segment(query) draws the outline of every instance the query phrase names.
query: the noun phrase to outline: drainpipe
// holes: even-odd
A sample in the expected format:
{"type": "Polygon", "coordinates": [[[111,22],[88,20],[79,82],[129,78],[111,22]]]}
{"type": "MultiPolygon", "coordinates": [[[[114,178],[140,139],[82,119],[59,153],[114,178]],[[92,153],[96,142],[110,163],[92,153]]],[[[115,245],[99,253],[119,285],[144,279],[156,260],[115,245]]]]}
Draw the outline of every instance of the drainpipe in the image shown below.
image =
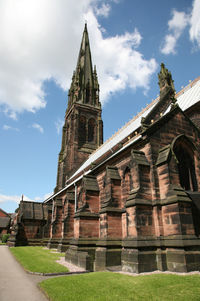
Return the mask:
{"type": "Polygon", "coordinates": [[[75,214],[77,210],[77,187],[76,183],[74,183],[75,191],[75,214]]]}

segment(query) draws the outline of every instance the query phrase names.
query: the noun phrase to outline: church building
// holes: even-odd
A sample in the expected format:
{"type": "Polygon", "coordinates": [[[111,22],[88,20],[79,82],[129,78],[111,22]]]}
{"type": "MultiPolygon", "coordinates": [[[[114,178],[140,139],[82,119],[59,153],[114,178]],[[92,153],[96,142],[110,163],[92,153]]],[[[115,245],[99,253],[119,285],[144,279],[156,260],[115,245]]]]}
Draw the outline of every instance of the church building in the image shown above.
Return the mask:
{"type": "Polygon", "coordinates": [[[21,201],[8,245],[27,245],[47,244],[49,248],[56,248],[66,252],[65,260],[91,271],[98,271],[117,266],[123,270],[136,273],[154,271],[154,270],[184,272],[200,270],[200,77],[176,94],[171,74],[162,63],[158,77],[160,89],[160,94],[153,102],[130,121],[108,140],[103,143],[103,123],[101,115],[102,111],[99,96],[99,86],[96,69],[92,64],[90,47],[87,26],[85,25],[76,69],[73,75],[68,97],[68,102],[62,134],[62,141],[61,148],[58,158],[57,181],[53,195],[41,203],[34,203],[21,201]]]}

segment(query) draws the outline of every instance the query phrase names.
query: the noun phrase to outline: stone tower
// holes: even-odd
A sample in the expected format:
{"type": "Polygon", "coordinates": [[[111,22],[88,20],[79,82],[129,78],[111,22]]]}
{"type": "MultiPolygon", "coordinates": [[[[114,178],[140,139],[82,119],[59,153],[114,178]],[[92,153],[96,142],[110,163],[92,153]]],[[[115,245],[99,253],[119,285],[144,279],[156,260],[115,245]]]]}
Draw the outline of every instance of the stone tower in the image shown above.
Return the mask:
{"type": "Polygon", "coordinates": [[[72,81],[68,96],[68,105],[65,116],[65,121],[62,133],[62,142],[61,149],[58,160],[57,183],[55,190],[55,193],[65,186],[66,181],[79,167],[88,157],[96,149],[103,143],[103,124],[101,116],[101,104],[99,100],[99,85],[95,66],[93,70],[91,55],[88,33],[86,23],[85,25],[77,65],[72,77],[72,81]]]}

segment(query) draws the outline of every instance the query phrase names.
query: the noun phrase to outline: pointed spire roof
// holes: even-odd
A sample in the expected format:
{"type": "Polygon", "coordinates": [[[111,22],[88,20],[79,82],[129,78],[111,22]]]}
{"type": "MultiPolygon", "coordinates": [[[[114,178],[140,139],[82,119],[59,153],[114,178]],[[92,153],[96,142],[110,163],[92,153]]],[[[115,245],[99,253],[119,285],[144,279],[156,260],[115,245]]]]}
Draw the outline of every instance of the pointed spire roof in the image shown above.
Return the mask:
{"type": "Polygon", "coordinates": [[[91,55],[89,39],[87,28],[87,24],[85,24],[81,45],[78,58],[76,70],[76,75],[80,74],[81,72],[81,83],[85,88],[88,83],[91,85],[89,86],[91,86],[93,82],[93,71],[91,55]]]}
{"type": "Polygon", "coordinates": [[[71,107],[73,103],[81,103],[87,105],[91,105],[101,109],[101,105],[99,101],[99,87],[97,74],[96,67],[93,68],[90,48],[89,37],[87,28],[87,24],[85,24],[79,53],[78,58],[76,69],[73,74],[72,81],[69,91],[68,106],[67,113],[71,107]]]}

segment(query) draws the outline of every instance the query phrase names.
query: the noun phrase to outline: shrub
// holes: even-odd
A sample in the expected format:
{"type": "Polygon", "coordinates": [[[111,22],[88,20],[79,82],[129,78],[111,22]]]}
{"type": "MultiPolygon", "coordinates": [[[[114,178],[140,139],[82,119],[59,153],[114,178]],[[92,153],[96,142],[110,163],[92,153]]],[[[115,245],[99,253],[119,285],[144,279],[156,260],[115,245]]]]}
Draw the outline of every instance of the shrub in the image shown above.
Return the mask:
{"type": "Polygon", "coordinates": [[[2,243],[6,243],[10,235],[11,234],[3,234],[2,237],[2,243]]]}

